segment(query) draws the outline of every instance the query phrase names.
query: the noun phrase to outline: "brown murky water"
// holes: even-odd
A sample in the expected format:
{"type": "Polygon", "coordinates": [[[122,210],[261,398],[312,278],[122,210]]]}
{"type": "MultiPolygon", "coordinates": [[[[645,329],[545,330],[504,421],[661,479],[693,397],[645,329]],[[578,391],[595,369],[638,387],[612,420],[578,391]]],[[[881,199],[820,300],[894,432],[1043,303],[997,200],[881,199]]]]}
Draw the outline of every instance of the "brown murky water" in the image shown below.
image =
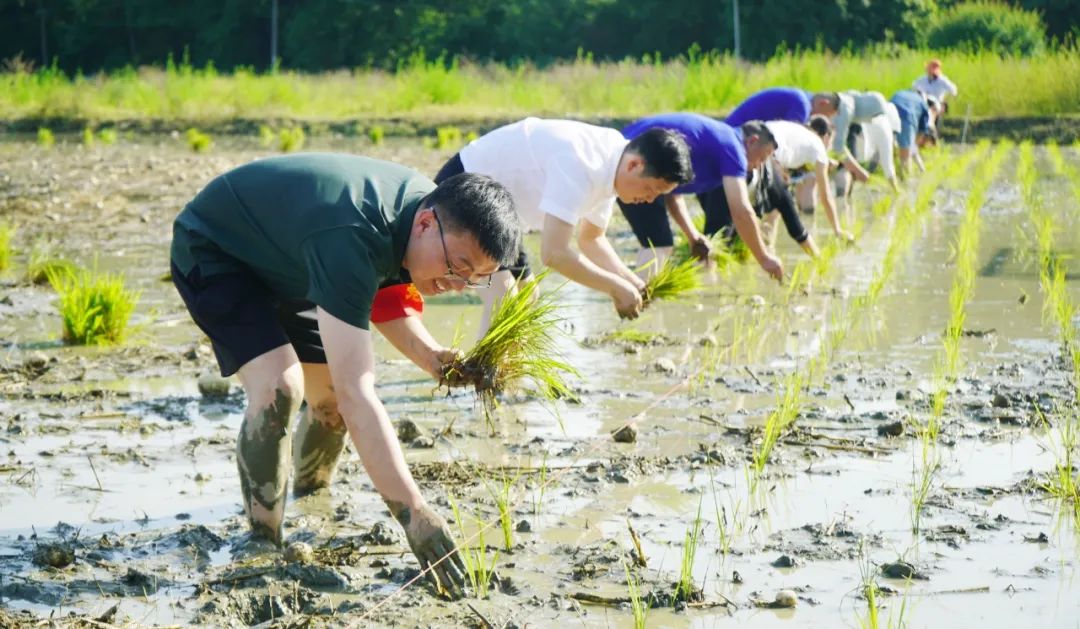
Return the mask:
{"type": "MultiPolygon", "coordinates": [[[[526,395],[505,400],[491,433],[471,394],[435,392],[433,383],[380,339],[380,393],[393,419],[413,420],[434,446],[406,448],[428,499],[449,516],[448,492],[464,511],[494,519],[493,492],[512,480],[513,524],[528,523],[498,558],[499,585],[485,601],[443,602],[418,585],[396,594],[416,567],[353,454],[343,466],[331,493],[289,503],[286,535],[316,547],[315,563],[283,567],[272,556],[235,560],[230,549],[244,534],[232,449],[244,403],[237,391],[218,400],[200,396],[195,381],[214,369],[213,358],[164,275],[172,216],[205,182],[224,169],[268,153],[249,141],[222,139],[210,154],[194,155],[174,137],[135,137],[113,146],[39,148],[23,137],[0,141],[0,216],[18,225],[16,266],[0,276],[0,610],[7,623],[74,613],[118,625],[182,624],[243,625],[273,620],[336,625],[633,625],[628,605],[583,603],[574,596],[627,597],[624,563],[632,560],[628,521],[639,536],[647,567],[638,569],[644,592],[669,593],[678,573],[685,536],[700,508],[703,529],[692,572],[706,603],[686,609],[653,609],[648,626],[858,626],[867,617],[861,571],[892,590],[880,597],[882,626],[891,615],[912,627],[1080,626],[1077,531],[1032,479],[1052,468],[1053,432],[1036,422],[1035,403],[1058,421],[1076,395],[1052,326],[1043,323],[1038,274],[1022,255],[1033,247],[1011,160],[1007,158],[983,208],[977,278],[967,312],[961,374],[946,406],[941,463],[918,535],[911,532],[912,470],[919,450],[913,436],[879,436],[882,425],[926,414],[954,270],[951,252],[971,173],[945,183],[875,307],[859,318],[823,376],[810,383],[794,432],[782,438],[763,477],[751,488],[750,456],[785,376],[815,354],[840,313],[867,287],[887,248],[896,212],[878,218],[868,211],[879,190],[859,189],[853,202],[862,232],[858,247],[842,251],[806,295],[769,283],[755,267],[712,276],[708,288],[688,302],[656,305],[632,326],[619,323],[607,301],[577,286],[562,287],[566,357],[581,370],[580,404],[560,404],[557,417],[526,395]],[[27,250],[40,239],[54,242],[57,252],[81,263],[122,271],[142,293],[131,340],[123,348],[64,348],[50,291],[20,281],[27,250]],[[665,334],[666,341],[639,347],[590,340],[624,327],[665,334]],[[62,541],[74,549],[74,564],[45,569],[32,561],[43,545],[62,541]],[[880,575],[880,567],[904,559],[929,578],[908,581],[880,575]],[[634,418],[639,430],[637,444],[614,443],[608,433],[634,418]],[[759,608],[783,588],[797,592],[795,609],[759,608]],[[658,359],[670,359],[674,372],[658,370],[658,359]],[[536,470],[548,465],[544,491],[536,470]],[[721,552],[721,529],[731,552],[721,552]]],[[[1058,251],[1072,265],[1079,247],[1077,200],[1037,150],[1043,196],[1059,220],[1058,251]]],[[[309,148],[359,151],[433,173],[449,154],[406,141],[377,148],[348,139],[314,138],[309,148]]],[[[479,310],[466,295],[430,300],[424,321],[447,344],[459,327],[470,338],[479,310]]],[[[634,243],[625,224],[617,222],[612,237],[627,257],[634,243]]],[[[780,235],[780,251],[789,268],[802,254],[780,235]]],[[[497,525],[484,533],[492,552],[504,543],[497,525]]],[[[1074,268],[1068,290],[1079,300],[1074,268]]]]}

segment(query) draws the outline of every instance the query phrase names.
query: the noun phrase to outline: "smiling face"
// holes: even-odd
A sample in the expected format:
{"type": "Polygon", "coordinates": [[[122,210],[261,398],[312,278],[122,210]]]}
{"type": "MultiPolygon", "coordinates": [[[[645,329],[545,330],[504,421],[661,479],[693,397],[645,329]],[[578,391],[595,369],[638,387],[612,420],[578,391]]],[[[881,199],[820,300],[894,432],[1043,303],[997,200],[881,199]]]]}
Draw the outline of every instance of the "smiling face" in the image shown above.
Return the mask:
{"type": "Polygon", "coordinates": [[[645,175],[645,161],[637,154],[628,152],[623,157],[617,170],[614,184],[615,192],[619,199],[625,203],[650,203],[659,196],[672,192],[677,186],[674,182],[670,182],[662,178],[645,175]]]}
{"type": "Polygon", "coordinates": [[[474,237],[466,231],[454,231],[443,221],[441,233],[436,211],[429,207],[418,211],[415,217],[402,266],[408,270],[415,285],[422,295],[431,296],[452,290],[459,291],[466,287],[466,279],[481,284],[485,283],[488,277],[498,269],[498,265],[479,245],[474,237]]]}

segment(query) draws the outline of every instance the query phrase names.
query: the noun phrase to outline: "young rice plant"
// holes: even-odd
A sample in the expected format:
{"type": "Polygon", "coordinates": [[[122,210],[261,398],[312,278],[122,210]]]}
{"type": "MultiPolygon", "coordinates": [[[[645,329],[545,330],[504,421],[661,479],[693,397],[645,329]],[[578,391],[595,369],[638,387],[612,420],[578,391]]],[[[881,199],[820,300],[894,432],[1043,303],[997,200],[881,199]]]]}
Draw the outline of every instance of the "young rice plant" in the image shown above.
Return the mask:
{"type": "Polygon", "coordinates": [[[49,281],[58,295],[58,304],[63,326],[63,340],[69,344],[92,345],[115,344],[123,341],[129,321],[139,298],[139,293],[126,289],[123,276],[83,269],[72,271],[57,269],[45,271],[49,281]]]}

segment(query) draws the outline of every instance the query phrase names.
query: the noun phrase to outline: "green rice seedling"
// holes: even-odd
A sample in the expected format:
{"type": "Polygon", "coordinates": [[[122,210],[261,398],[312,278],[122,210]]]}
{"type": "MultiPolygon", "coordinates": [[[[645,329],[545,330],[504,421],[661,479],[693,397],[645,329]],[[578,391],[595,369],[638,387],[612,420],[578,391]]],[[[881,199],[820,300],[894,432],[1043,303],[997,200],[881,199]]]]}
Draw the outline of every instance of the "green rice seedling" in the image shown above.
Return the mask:
{"type": "Polygon", "coordinates": [[[93,345],[113,344],[122,342],[125,336],[128,323],[138,301],[139,293],[126,289],[122,275],[100,273],[95,270],[78,269],[72,272],[59,270],[46,271],[49,282],[58,294],[58,305],[62,320],[64,341],[70,344],[93,345]]]}
{"type": "Polygon", "coordinates": [[[53,133],[49,128],[43,127],[39,127],[37,133],[37,141],[38,145],[44,148],[51,148],[55,143],[55,137],[53,133]]]}
{"type": "Polygon", "coordinates": [[[271,147],[276,142],[277,136],[271,127],[262,123],[258,128],[259,143],[262,147],[267,148],[271,147]]]}
{"type": "Polygon", "coordinates": [[[279,139],[278,146],[280,151],[285,153],[297,151],[303,148],[306,138],[303,128],[299,126],[295,126],[287,128],[280,129],[278,139],[279,139]]]}
{"type": "Polygon", "coordinates": [[[95,142],[95,134],[93,128],[90,126],[85,126],[82,132],[82,145],[89,148],[93,146],[95,142]]]}
{"type": "Polygon", "coordinates": [[[651,606],[641,595],[641,582],[631,571],[630,567],[625,561],[623,562],[631,608],[633,615],[635,629],[644,629],[647,625],[647,619],[651,606]]]}
{"type": "Polygon", "coordinates": [[[4,271],[10,266],[12,255],[11,243],[16,232],[15,228],[6,222],[0,222],[0,271],[4,271]]]}
{"type": "MultiPolygon", "coordinates": [[[[876,582],[876,567],[869,559],[865,552],[863,539],[859,545],[860,588],[867,603],[867,616],[858,618],[859,628],[864,629],[878,629],[882,628],[878,600],[881,589],[876,582]]],[[[901,629],[906,626],[907,597],[905,595],[900,604],[899,611],[895,617],[891,610],[884,626],[890,629],[901,629]]]]}
{"type": "Polygon", "coordinates": [[[112,145],[116,143],[118,139],[118,135],[115,129],[110,127],[106,127],[99,130],[97,137],[104,145],[112,145]]]}
{"type": "Polygon", "coordinates": [[[556,331],[561,320],[554,297],[557,291],[539,294],[539,285],[545,276],[546,272],[529,281],[518,284],[517,291],[506,295],[496,307],[488,331],[462,358],[444,368],[441,383],[449,387],[472,386],[487,410],[494,409],[499,393],[522,381],[532,381],[539,389],[540,396],[548,400],[574,397],[564,378],[579,375],[578,371],[561,359],[557,346],[556,331]]]}
{"type": "Polygon", "coordinates": [[[189,147],[193,151],[197,153],[202,153],[208,151],[212,145],[212,138],[206,134],[193,127],[186,130],[185,137],[189,147]]]}
{"type": "Polygon", "coordinates": [[[693,570],[702,527],[701,509],[703,501],[699,499],[699,503],[695,519],[686,533],[681,557],[680,570],[673,597],[674,602],[700,602],[703,598],[702,590],[696,586],[694,581],[693,570]]]}
{"type": "Polygon", "coordinates": [[[367,130],[367,135],[371,143],[376,146],[380,146],[384,143],[385,131],[381,125],[373,125],[367,130]]]}
{"type": "Polygon", "coordinates": [[[491,588],[491,582],[495,574],[495,567],[498,561],[499,553],[495,551],[490,561],[487,560],[487,548],[485,543],[484,532],[485,522],[477,515],[471,516],[478,528],[475,543],[471,543],[463,523],[463,517],[453,496],[448,496],[454,519],[457,524],[461,542],[458,546],[458,552],[461,557],[466,569],[467,577],[473,593],[478,598],[483,599],[487,597],[491,588]]]}
{"type": "Polygon", "coordinates": [[[802,389],[805,383],[805,375],[796,369],[786,377],[779,395],[777,407],[767,418],[762,441],[758,448],[753,454],[752,467],[756,474],[757,479],[764,470],[772,450],[775,446],[783,432],[793,425],[801,408],[802,396],[802,389]]]}
{"type": "Polygon", "coordinates": [[[499,515],[505,551],[511,552],[513,547],[513,526],[511,509],[512,505],[510,495],[514,486],[520,478],[520,473],[512,478],[504,471],[498,488],[488,484],[488,490],[496,505],[499,515]]]}
{"type": "Polygon", "coordinates": [[[547,486],[547,476],[548,472],[547,459],[548,454],[545,450],[538,473],[537,484],[533,497],[533,509],[534,517],[539,519],[542,510],[544,498],[547,486]]]}
{"type": "Polygon", "coordinates": [[[661,268],[648,279],[644,293],[644,300],[646,304],[656,301],[684,299],[688,294],[700,289],[702,285],[700,273],[700,267],[696,261],[690,260],[679,263],[669,258],[661,268]]]}
{"type": "Polygon", "coordinates": [[[460,128],[452,126],[441,126],[436,129],[436,147],[440,150],[444,150],[456,147],[462,144],[463,135],[460,128]]]}
{"type": "Polygon", "coordinates": [[[718,540],[722,558],[722,563],[726,564],[736,537],[740,535],[742,530],[741,502],[735,502],[730,519],[728,516],[727,507],[721,504],[716,488],[717,486],[712,466],[709,466],[710,483],[718,532],[718,540]]]}
{"type": "Polygon", "coordinates": [[[464,141],[466,144],[472,142],[476,140],[480,137],[477,131],[473,130],[466,133],[464,141]]]}

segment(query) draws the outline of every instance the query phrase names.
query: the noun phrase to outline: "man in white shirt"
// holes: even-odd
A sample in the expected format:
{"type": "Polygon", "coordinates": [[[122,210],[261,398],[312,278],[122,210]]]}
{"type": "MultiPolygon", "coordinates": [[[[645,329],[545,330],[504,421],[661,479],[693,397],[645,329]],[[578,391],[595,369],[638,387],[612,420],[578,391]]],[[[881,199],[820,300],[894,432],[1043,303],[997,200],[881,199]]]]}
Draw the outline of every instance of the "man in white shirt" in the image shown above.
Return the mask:
{"type": "Polygon", "coordinates": [[[852,235],[843,229],[828,182],[828,174],[830,163],[826,145],[832,141],[833,127],[828,118],[820,115],[813,115],[808,126],[780,120],[765,123],[776,141],[777,147],[772,157],[773,163],[772,181],[765,196],[768,203],[765,216],[770,226],[769,245],[772,246],[776,231],[774,227],[778,215],[784,218],[789,232],[808,254],[816,256],[817,250],[811,236],[803,230],[804,237],[801,241],[798,226],[794,225],[799,220],[795,200],[787,184],[793,179],[793,173],[801,170],[810,171],[798,179],[796,185],[796,195],[802,207],[814,207],[814,190],[825,209],[826,216],[836,236],[846,241],[854,240],[852,235]]]}
{"type": "Polygon", "coordinates": [[[863,124],[871,121],[874,117],[884,114],[887,108],[887,101],[881,93],[872,91],[864,92],[853,90],[839,92],[839,106],[833,121],[835,132],[831,151],[839,155],[852,176],[859,181],[866,181],[870,174],[863,168],[859,164],[847,147],[848,138],[852,124],[863,124]]]}
{"type": "MultiPolygon", "coordinates": [[[[525,229],[541,230],[541,255],[543,263],[573,281],[611,296],[619,316],[633,318],[641,312],[644,282],[621,261],[605,234],[616,198],[633,203],[649,202],[694,179],[689,148],[681,133],[659,128],[628,141],[616,130],[568,120],[547,120],[530,117],[497,129],[468,144],[445,164],[435,179],[436,183],[462,171],[488,175],[510,190],[525,229]],[[576,226],[578,251],[570,245],[576,226]]],[[[487,329],[494,304],[514,286],[515,277],[528,276],[527,261],[522,253],[516,265],[495,273],[491,286],[477,290],[485,303],[480,332],[487,329]]]]}
{"type": "Polygon", "coordinates": [[[923,93],[933,98],[944,106],[948,97],[958,97],[958,87],[947,77],[941,71],[942,65],[940,60],[932,59],[927,63],[926,74],[917,78],[912,85],[912,89],[923,93]]]}

